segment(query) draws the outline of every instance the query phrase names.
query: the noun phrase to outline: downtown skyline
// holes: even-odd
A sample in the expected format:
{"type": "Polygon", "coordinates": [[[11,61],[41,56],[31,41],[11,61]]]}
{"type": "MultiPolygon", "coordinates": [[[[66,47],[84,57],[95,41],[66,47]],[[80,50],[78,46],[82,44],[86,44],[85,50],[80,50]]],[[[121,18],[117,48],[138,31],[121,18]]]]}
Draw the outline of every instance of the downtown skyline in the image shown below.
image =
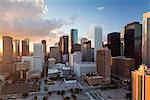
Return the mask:
{"type": "MultiPolygon", "coordinates": [[[[94,45],[94,31],[93,29],[95,25],[101,25],[103,30],[103,41],[107,41],[106,37],[108,33],[113,32],[122,32],[124,26],[128,23],[136,21],[142,22],[142,14],[150,9],[149,2],[148,0],[144,0],[140,1],[140,0],[127,1],[109,0],[109,2],[107,2],[103,0],[86,0],[88,1],[82,0],[73,1],[67,0],[62,0],[60,3],[60,0],[55,0],[57,1],[51,0],[27,0],[29,1],[23,0],[13,0],[9,1],[2,0],[0,13],[2,15],[0,18],[0,22],[1,22],[0,26],[2,26],[0,29],[0,36],[8,35],[13,37],[14,38],[23,40],[25,38],[29,37],[30,41],[30,51],[33,51],[33,42],[36,43],[40,43],[40,41],[44,39],[48,41],[47,42],[48,46],[52,46],[55,43],[59,41],[59,37],[63,35],[70,35],[70,30],[73,28],[78,29],[79,41],[83,37],[89,38],[92,42],[92,48],[94,45]],[[9,9],[8,5],[11,5],[9,9]],[[31,10],[28,12],[29,8],[31,10]],[[15,9],[20,9],[18,10],[15,9]]],[[[2,44],[2,39],[0,39],[0,45],[1,43],[2,44]]],[[[0,48],[0,50],[0,53],[2,50],[0,48]]],[[[0,47],[1,48],[2,48],[1,44],[0,47]]]]}

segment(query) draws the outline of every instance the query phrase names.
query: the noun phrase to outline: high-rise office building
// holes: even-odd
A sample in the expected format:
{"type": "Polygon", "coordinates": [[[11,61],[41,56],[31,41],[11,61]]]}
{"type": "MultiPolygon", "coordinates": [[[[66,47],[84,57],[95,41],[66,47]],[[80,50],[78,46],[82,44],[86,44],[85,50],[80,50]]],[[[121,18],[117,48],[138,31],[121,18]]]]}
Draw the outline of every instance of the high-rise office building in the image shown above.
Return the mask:
{"type": "Polygon", "coordinates": [[[20,40],[14,40],[15,46],[15,57],[18,58],[16,57],[20,56],[20,40]]]}
{"type": "Polygon", "coordinates": [[[120,56],[120,47],[121,49],[120,45],[121,47],[120,43],[121,45],[120,38],[120,33],[118,32],[115,32],[108,34],[107,38],[108,46],[108,47],[111,51],[112,58],[113,57],[120,56]]]}
{"type": "Polygon", "coordinates": [[[75,52],[73,50],[73,46],[76,44],[78,44],[78,30],[76,29],[71,29],[71,53],[75,52]]]}
{"type": "Polygon", "coordinates": [[[132,71],[132,100],[150,100],[150,94],[149,96],[150,90],[150,85],[149,87],[150,81],[150,74],[146,66],[142,65],[139,65],[141,66],[137,69],[139,70],[132,71]]]}
{"type": "Polygon", "coordinates": [[[3,61],[10,62],[14,61],[13,60],[13,38],[12,38],[8,36],[3,36],[3,61]]]}
{"type": "Polygon", "coordinates": [[[111,79],[110,80],[111,74],[111,51],[107,48],[101,48],[98,50],[97,51],[96,65],[97,67],[97,73],[105,79],[103,80],[107,83],[110,83],[111,79]]]}
{"type": "Polygon", "coordinates": [[[47,59],[47,49],[46,40],[42,40],[41,42],[43,45],[44,58],[45,62],[47,59]]]}
{"type": "Polygon", "coordinates": [[[22,56],[28,56],[29,54],[29,39],[24,39],[26,40],[22,40],[22,56]]]}
{"type": "Polygon", "coordinates": [[[82,38],[81,41],[81,47],[82,61],[85,62],[91,62],[91,41],[86,39],[87,38],[82,38]]]}
{"type": "Polygon", "coordinates": [[[43,44],[34,44],[34,55],[33,53],[34,61],[34,70],[37,70],[42,71],[43,67],[44,59],[43,44]]]}
{"type": "Polygon", "coordinates": [[[94,29],[95,35],[95,44],[94,57],[94,61],[96,61],[96,57],[97,53],[96,55],[98,49],[101,48],[102,48],[102,27],[100,26],[95,26],[95,31],[94,29]]]}
{"type": "Polygon", "coordinates": [[[125,45],[124,50],[124,56],[128,58],[132,58],[135,59],[135,68],[137,69],[140,64],[141,66],[142,60],[142,24],[141,24],[138,22],[135,22],[127,24],[124,28],[125,28],[124,41],[124,47],[125,45]]]}
{"type": "Polygon", "coordinates": [[[62,54],[68,54],[68,43],[69,45],[68,40],[68,36],[63,36],[62,39],[62,49],[61,47],[62,51],[62,54]]]}
{"type": "Polygon", "coordinates": [[[61,53],[60,55],[59,47],[57,46],[52,46],[54,47],[50,47],[49,51],[50,49],[50,58],[55,58],[57,62],[62,62],[61,53]]]}
{"type": "Polygon", "coordinates": [[[150,66],[150,12],[146,12],[145,14],[144,12],[143,19],[143,27],[142,42],[142,63],[146,64],[146,65],[150,66]]]}

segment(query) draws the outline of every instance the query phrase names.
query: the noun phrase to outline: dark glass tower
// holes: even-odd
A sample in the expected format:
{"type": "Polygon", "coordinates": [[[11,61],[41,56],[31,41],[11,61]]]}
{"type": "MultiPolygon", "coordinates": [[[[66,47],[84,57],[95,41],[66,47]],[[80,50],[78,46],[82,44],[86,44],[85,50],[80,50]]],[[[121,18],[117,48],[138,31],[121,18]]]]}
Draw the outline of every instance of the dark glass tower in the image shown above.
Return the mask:
{"type": "Polygon", "coordinates": [[[76,29],[71,29],[71,53],[73,53],[73,46],[76,44],[78,44],[78,30],[76,29]]]}
{"type": "Polygon", "coordinates": [[[120,37],[120,33],[118,32],[114,32],[109,34],[108,35],[108,39],[107,37],[108,41],[108,47],[111,51],[112,58],[113,57],[120,56],[120,43],[121,45],[120,37]]]}
{"type": "Polygon", "coordinates": [[[127,24],[125,27],[125,31],[124,38],[125,48],[124,53],[125,57],[130,58],[136,59],[135,60],[135,68],[137,69],[140,64],[141,66],[142,58],[142,24],[139,24],[139,22],[132,22],[134,23],[127,24]]]}

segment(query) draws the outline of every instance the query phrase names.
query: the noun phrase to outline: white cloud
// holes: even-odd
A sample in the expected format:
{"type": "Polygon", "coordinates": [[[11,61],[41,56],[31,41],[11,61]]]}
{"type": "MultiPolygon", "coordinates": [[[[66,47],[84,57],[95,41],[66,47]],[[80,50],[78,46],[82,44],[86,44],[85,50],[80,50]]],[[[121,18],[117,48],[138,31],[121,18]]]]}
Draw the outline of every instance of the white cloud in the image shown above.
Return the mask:
{"type": "MultiPolygon", "coordinates": [[[[41,16],[49,11],[48,10],[44,0],[0,0],[0,33],[2,33],[2,35],[6,35],[6,34],[16,38],[20,38],[28,36],[33,39],[30,40],[32,41],[38,39],[38,40],[44,38],[48,37],[53,38],[59,38],[60,34],[64,34],[62,32],[60,33],[53,33],[54,30],[58,30],[63,26],[73,24],[77,17],[77,15],[75,15],[71,17],[67,20],[55,19],[56,18],[50,19],[46,19],[41,16]],[[13,33],[15,34],[12,34],[13,33]]],[[[50,40],[52,40],[48,42],[54,42],[53,39],[48,39],[50,40]]]]}
{"type": "Polygon", "coordinates": [[[100,11],[104,10],[106,8],[104,7],[100,6],[102,7],[97,7],[97,10],[100,11]]]}

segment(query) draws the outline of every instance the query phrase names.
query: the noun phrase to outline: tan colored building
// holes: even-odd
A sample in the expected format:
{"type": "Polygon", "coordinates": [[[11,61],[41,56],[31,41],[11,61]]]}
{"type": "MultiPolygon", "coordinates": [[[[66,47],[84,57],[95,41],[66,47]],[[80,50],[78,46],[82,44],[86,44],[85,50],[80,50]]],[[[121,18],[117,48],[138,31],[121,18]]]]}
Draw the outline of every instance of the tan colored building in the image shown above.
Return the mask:
{"type": "Polygon", "coordinates": [[[92,86],[97,85],[99,85],[103,83],[103,77],[101,76],[84,76],[84,79],[87,81],[88,85],[92,86]]]}
{"type": "Polygon", "coordinates": [[[14,49],[15,53],[15,58],[18,58],[20,55],[20,40],[14,40],[15,48],[14,47],[15,51],[14,49]]]}
{"type": "Polygon", "coordinates": [[[101,49],[97,50],[97,56],[96,63],[97,69],[97,73],[104,78],[105,83],[110,83],[111,81],[111,52],[112,51],[108,50],[108,48],[99,48],[101,49]]]}
{"type": "Polygon", "coordinates": [[[8,62],[13,62],[13,38],[8,36],[3,36],[3,61],[8,62]]]}
{"type": "Polygon", "coordinates": [[[26,40],[22,40],[22,56],[28,56],[29,54],[29,39],[24,39],[26,40]]]}
{"type": "Polygon", "coordinates": [[[123,56],[120,56],[116,57],[112,57],[112,61],[111,72],[112,76],[119,79],[121,78],[122,79],[130,79],[131,75],[131,71],[135,70],[134,69],[135,64],[135,60],[131,58],[127,58],[123,56]]]}
{"type": "Polygon", "coordinates": [[[147,70],[148,70],[146,66],[142,65],[141,65],[138,70],[132,71],[132,100],[150,100],[150,94],[149,96],[150,90],[150,84],[149,86],[150,82],[150,76],[148,73],[147,75],[147,70]]]}
{"type": "Polygon", "coordinates": [[[20,75],[20,79],[26,79],[27,77],[27,73],[29,69],[29,62],[19,62],[15,63],[15,70],[18,71],[19,71],[20,75]]]}

